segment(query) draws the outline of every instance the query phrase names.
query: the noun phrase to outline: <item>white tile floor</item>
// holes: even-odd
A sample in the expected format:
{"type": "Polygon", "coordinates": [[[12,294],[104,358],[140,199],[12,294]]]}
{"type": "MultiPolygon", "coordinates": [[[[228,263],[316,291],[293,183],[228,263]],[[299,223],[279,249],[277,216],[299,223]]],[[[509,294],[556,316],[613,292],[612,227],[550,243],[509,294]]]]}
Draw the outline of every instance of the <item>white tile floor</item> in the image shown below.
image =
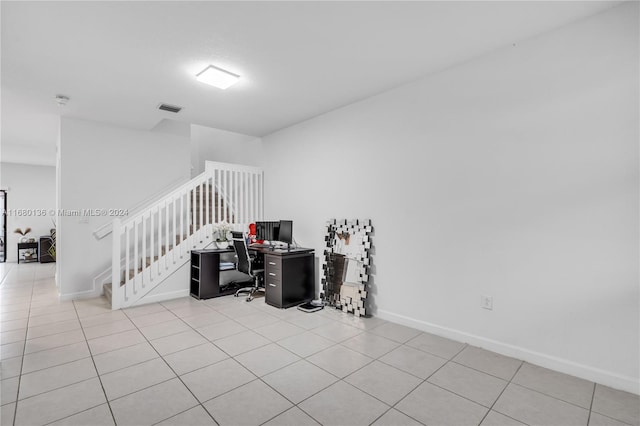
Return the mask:
{"type": "Polygon", "coordinates": [[[103,298],[58,303],[53,278],[53,264],[0,265],[1,425],[143,425],[152,424],[175,425],[415,425],[640,425],[639,397],[460,343],[373,318],[358,319],[330,309],[308,315],[295,309],[278,310],[257,299],[250,303],[231,297],[200,301],[188,298],[112,312],[103,298]]]}

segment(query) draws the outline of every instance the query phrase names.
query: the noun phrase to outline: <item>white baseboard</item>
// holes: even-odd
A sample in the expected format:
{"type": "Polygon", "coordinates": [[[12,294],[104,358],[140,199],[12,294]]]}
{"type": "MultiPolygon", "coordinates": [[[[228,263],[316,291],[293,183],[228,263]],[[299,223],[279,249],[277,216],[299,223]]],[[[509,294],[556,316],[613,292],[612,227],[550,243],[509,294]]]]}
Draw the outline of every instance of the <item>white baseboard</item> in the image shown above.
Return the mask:
{"type": "Polygon", "coordinates": [[[147,304],[160,302],[164,301],[178,298],[187,297],[191,294],[189,289],[182,289],[153,295],[149,295],[145,296],[141,299],[135,304],[129,307],[144,305],[147,304]]]}
{"type": "Polygon", "coordinates": [[[523,360],[530,363],[617,389],[640,395],[640,381],[636,378],[620,375],[616,373],[581,364],[565,359],[534,351],[521,347],[441,326],[383,310],[378,310],[376,317],[454,340],[466,343],[507,356],[523,360]]]}
{"type": "Polygon", "coordinates": [[[59,294],[59,301],[66,301],[80,299],[94,298],[102,295],[103,291],[102,287],[99,288],[80,292],[65,294],[59,294]]]}

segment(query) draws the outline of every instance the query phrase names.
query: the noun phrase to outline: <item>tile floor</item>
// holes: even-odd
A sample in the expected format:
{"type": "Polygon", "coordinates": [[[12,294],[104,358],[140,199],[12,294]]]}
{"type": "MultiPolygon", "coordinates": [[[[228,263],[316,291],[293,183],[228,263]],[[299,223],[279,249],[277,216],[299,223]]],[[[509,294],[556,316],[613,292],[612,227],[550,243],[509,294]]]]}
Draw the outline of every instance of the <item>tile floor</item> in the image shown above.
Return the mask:
{"type": "Polygon", "coordinates": [[[1,344],[1,425],[153,425],[423,425],[639,425],[639,397],[376,318],[358,319],[330,309],[308,315],[295,309],[278,310],[257,299],[249,303],[231,296],[203,301],[186,298],[113,312],[102,298],[69,302],[57,302],[52,265],[29,264],[25,265],[0,264],[1,344]]]}

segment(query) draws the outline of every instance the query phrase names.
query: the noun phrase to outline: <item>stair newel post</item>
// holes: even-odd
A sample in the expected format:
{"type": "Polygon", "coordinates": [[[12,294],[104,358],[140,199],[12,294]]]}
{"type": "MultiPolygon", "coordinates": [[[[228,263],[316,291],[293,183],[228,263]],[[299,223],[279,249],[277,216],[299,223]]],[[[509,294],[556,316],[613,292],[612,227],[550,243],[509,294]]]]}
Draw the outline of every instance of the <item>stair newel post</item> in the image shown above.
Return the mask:
{"type": "Polygon", "coordinates": [[[122,299],[121,292],[120,283],[121,269],[120,271],[121,248],[121,221],[117,218],[113,220],[112,231],[112,306],[112,310],[116,310],[120,308],[122,299]]]}

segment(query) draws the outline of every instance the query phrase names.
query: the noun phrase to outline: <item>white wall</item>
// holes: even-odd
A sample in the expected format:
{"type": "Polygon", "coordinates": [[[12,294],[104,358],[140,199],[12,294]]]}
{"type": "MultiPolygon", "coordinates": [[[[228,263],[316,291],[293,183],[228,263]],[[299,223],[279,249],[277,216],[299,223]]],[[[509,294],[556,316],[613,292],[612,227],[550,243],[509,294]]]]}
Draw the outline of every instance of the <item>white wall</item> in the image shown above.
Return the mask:
{"type": "Polygon", "coordinates": [[[498,51],[402,87],[324,115],[263,138],[264,150],[266,216],[293,218],[296,239],[304,246],[313,246],[321,256],[324,222],[330,218],[371,218],[375,229],[372,297],[379,316],[464,341],[627,390],[638,392],[639,326],[638,253],[638,3],[620,5],[606,13],[498,51]],[[480,294],[494,296],[494,311],[480,309],[480,294]]]}
{"type": "MultiPolygon", "coordinates": [[[[61,122],[59,200],[59,208],[64,209],[127,209],[181,180],[189,180],[190,136],[176,130],[173,126],[169,126],[171,131],[137,131],[94,122],[64,118],[61,122]]],[[[113,218],[107,217],[66,217],[58,219],[58,280],[61,296],[65,298],[91,295],[100,292],[100,288],[93,288],[93,278],[111,266],[111,234],[99,241],[92,234],[93,230],[113,218]]]]}
{"type": "Polygon", "coordinates": [[[191,125],[191,153],[192,177],[205,172],[205,161],[213,161],[254,166],[262,166],[262,143],[260,138],[256,137],[222,130],[198,125],[191,125]]]}
{"type": "Polygon", "coordinates": [[[0,175],[1,189],[7,190],[7,209],[9,214],[7,218],[7,233],[6,250],[8,262],[17,262],[17,243],[22,236],[13,232],[16,228],[24,229],[28,227],[32,228],[32,232],[26,236],[38,240],[40,236],[50,236],[50,229],[54,227],[53,216],[48,213],[56,208],[55,199],[56,190],[55,167],[9,163],[3,162],[0,166],[0,175]],[[15,209],[27,211],[27,215],[22,216],[13,214],[15,209]]]}

